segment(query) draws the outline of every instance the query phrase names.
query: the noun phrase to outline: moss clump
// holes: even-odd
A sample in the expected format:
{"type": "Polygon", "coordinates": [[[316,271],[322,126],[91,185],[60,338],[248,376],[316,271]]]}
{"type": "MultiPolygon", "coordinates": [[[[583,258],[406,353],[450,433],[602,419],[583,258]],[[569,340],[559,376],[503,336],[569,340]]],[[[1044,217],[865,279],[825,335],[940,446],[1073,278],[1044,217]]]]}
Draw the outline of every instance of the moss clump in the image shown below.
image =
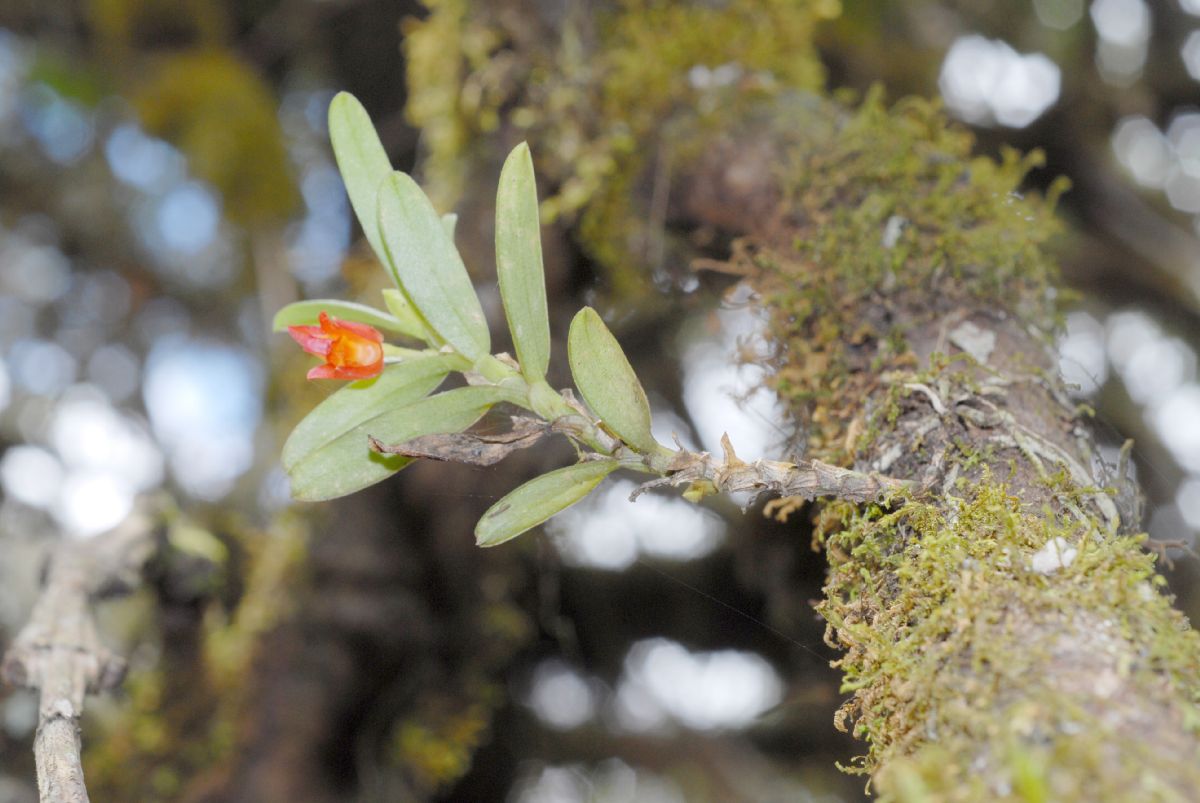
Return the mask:
{"type": "Polygon", "coordinates": [[[1000,296],[1029,316],[1046,311],[1045,287],[1058,275],[1042,246],[1060,227],[1052,215],[1053,201],[1024,196],[1019,189],[1029,169],[1042,165],[1040,153],[1023,156],[1007,148],[1000,160],[972,155],[973,135],[946,119],[935,102],[909,98],[888,109],[880,91],[874,91],[848,117],[818,135],[825,142],[798,142],[791,170],[789,212],[806,222],[796,233],[796,252],[803,261],[827,266],[837,274],[839,289],[858,294],[894,287],[897,280],[917,288],[954,289],[960,298],[993,299],[1000,296]]]}
{"type": "Polygon", "coordinates": [[[486,742],[495,710],[504,699],[502,689],[494,684],[478,680],[468,688],[456,689],[457,695],[429,694],[422,699],[412,717],[396,723],[390,738],[389,758],[397,771],[405,775],[406,787],[419,790],[421,797],[427,799],[460,779],[470,769],[475,751],[486,742]]]}
{"type": "Polygon", "coordinates": [[[425,186],[442,206],[452,205],[462,191],[468,165],[478,157],[481,137],[500,126],[502,109],[513,134],[531,141],[540,177],[553,188],[543,202],[544,219],[579,215],[579,231],[586,250],[606,269],[619,297],[645,287],[644,265],[629,266],[631,254],[642,256],[661,247],[663,220],[649,221],[634,188],[670,173],[672,162],[686,158],[706,141],[703,135],[754,106],[788,91],[818,89],[825,78],[811,40],[818,20],[838,14],[837,0],[750,0],[734,3],[681,3],[658,0],[620,0],[593,20],[579,16],[537,19],[510,13],[506,3],[468,3],[464,0],[428,0],[429,18],[406,26],[411,120],[426,131],[425,186]]]}
{"type": "MultiPolygon", "coordinates": [[[[106,724],[104,738],[89,744],[84,753],[89,789],[97,799],[153,801],[177,801],[193,780],[230,761],[235,747],[235,737],[245,713],[255,661],[262,637],[290,615],[293,597],[290,588],[298,584],[310,535],[309,524],[295,512],[286,512],[275,518],[270,537],[233,516],[219,518],[221,531],[228,533],[249,570],[240,588],[196,588],[193,602],[207,599],[204,613],[194,629],[174,633],[173,641],[144,646],[161,653],[161,664],[133,669],[125,685],[129,702],[106,724]],[[213,598],[239,593],[231,614],[213,598]]],[[[202,573],[193,565],[171,580],[172,590],[178,594],[182,577],[190,580],[202,573]]],[[[221,564],[221,571],[237,568],[221,564]]]]}
{"type": "Polygon", "coordinates": [[[831,503],[820,512],[816,539],[826,545],[832,567],[821,612],[828,620],[830,644],[843,649],[844,691],[853,693],[836,720],[870,745],[849,770],[869,774],[886,800],[1172,800],[1196,782],[1196,724],[1200,719],[1200,638],[1157,589],[1162,583],[1138,537],[1118,536],[1109,501],[1088,475],[1086,449],[1075,438],[1080,416],[1049,372],[1043,339],[1057,316],[1056,270],[1045,245],[1058,230],[1050,199],[1020,195],[1021,181],[1039,159],[1007,152],[998,160],[971,156],[972,137],[946,121],[934,104],[910,99],[888,109],[877,92],[852,109],[825,100],[793,122],[782,172],[782,224],[744,239],[733,258],[761,292],[777,348],[774,387],[804,422],[809,455],[833,462],[888,465],[892,474],[930,485],[898,510],[831,503]],[[974,315],[989,322],[1000,345],[991,360],[944,356],[949,331],[974,315]],[[1072,556],[1048,570],[1032,558],[1057,545],[1072,556]],[[1129,744],[1130,723],[1158,739],[1129,744]]]}
{"type": "Polygon", "coordinates": [[[1145,706],[1148,717],[1164,699],[1189,700],[1189,711],[1171,711],[1195,729],[1200,721],[1200,636],[1155,588],[1163,584],[1150,557],[1139,548],[1141,537],[1103,538],[1076,520],[1031,512],[998,483],[983,483],[968,498],[938,507],[913,501],[899,511],[841,508],[843,530],[828,539],[832,568],[821,613],[829,620],[829,643],[845,649],[843,690],[858,692],[839,712],[838,723],[869,741],[870,751],[853,766],[860,773],[889,768],[880,780],[896,799],[907,799],[904,789],[960,789],[949,799],[978,800],[996,793],[996,778],[1006,779],[1010,789],[1046,789],[1048,794],[1017,799],[1114,799],[1113,790],[1126,789],[1133,799],[1157,800],[1163,777],[1137,770],[1162,764],[1107,725],[1106,710],[1119,705],[1145,706]],[[1028,558],[1058,537],[1075,552],[1066,565],[1049,572],[1036,570],[1028,558]],[[1082,639],[1101,644],[1099,665],[1075,666],[1071,645],[1082,639]],[[988,761],[990,773],[971,762],[988,761]],[[1037,635],[1049,631],[1057,634],[1050,641],[1037,635]],[[991,755],[979,756],[980,745],[987,745],[991,755]]]}
{"type": "Polygon", "coordinates": [[[877,91],[852,110],[829,101],[789,122],[795,129],[784,170],[786,240],[756,240],[738,253],[743,271],[756,275],[764,306],[771,310],[771,334],[780,346],[772,386],[804,419],[810,455],[845,463],[855,452],[864,421],[851,433],[851,420],[862,413],[862,404],[895,371],[912,371],[918,364],[907,343],[907,333],[971,301],[994,307],[996,300],[1037,327],[1048,328],[1056,313],[1056,268],[1044,246],[1061,228],[1052,211],[1059,184],[1047,199],[1019,192],[1027,171],[1041,163],[1038,154],[1022,157],[1009,149],[1000,160],[971,155],[972,135],[946,120],[936,104],[911,98],[888,108],[877,91]]]}
{"type": "MultiPolygon", "coordinates": [[[[681,175],[714,195],[731,184],[701,156],[761,145],[772,174],[751,180],[756,197],[778,196],[775,212],[750,221],[730,261],[758,290],[776,347],[772,385],[800,420],[809,458],[875,468],[918,483],[923,492],[898,510],[835,504],[824,507],[817,538],[825,538],[832,567],[824,605],[831,643],[844,649],[845,690],[854,693],[837,720],[870,743],[854,770],[874,774],[885,799],[1171,799],[1162,789],[1195,789],[1199,638],[1155,587],[1160,583],[1136,538],[1119,536],[1089,473],[1088,446],[1038,339],[1053,328],[1061,296],[1046,245],[1059,229],[1052,210],[1060,183],[1044,198],[1021,195],[1021,183],[1040,158],[1005,150],[998,159],[974,156],[970,133],[948,122],[934,103],[910,99],[889,107],[876,91],[860,102],[810,95],[821,81],[809,41],[818,6],[761,0],[686,5],[630,0],[595,27],[569,20],[506,23],[503,4],[470,6],[455,24],[460,32],[482,25],[490,57],[459,73],[411,74],[418,85],[440,84],[471,134],[434,151],[430,166],[463,158],[505,111],[509,136],[530,139],[554,193],[545,204],[550,214],[575,214],[583,243],[604,266],[617,293],[631,289],[658,255],[669,251],[653,199],[681,175]],[[995,335],[997,357],[941,359],[951,328],[974,317],[995,335]],[[1033,556],[1058,543],[1074,556],[1048,571],[1032,563],[1033,556]],[[1155,746],[1130,745],[1112,722],[1142,726],[1155,746]],[[770,31],[755,33],[755,14],[766,14],[770,31]]],[[[435,48],[461,53],[445,28],[443,38],[435,48]]]]}
{"type": "Polygon", "coordinates": [[[244,225],[273,224],[293,213],[299,199],[277,114],[277,99],[256,71],[227,50],[213,47],[164,56],[155,61],[148,80],[142,82],[133,100],[145,129],[176,144],[187,156],[189,171],[216,187],[224,198],[226,215],[244,225]]]}
{"type": "Polygon", "coordinates": [[[486,91],[503,73],[503,67],[491,63],[491,57],[504,41],[502,35],[486,14],[472,13],[470,0],[424,0],[430,13],[425,20],[406,19],[403,27],[408,89],[407,114],[409,120],[422,129],[426,156],[423,180],[424,189],[441,209],[451,208],[462,191],[469,149],[475,137],[496,127],[497,111],[501,99],[486,91]]]}

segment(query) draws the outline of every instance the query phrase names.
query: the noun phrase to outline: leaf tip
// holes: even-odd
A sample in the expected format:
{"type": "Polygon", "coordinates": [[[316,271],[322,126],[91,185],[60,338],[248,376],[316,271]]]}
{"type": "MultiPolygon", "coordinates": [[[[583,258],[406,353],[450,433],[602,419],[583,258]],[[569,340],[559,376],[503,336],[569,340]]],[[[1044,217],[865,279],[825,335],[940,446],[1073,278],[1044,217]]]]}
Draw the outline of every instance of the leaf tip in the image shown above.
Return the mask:
{"type": "Polygon", "coordinates": [[[330,102],[328,113],[331,120],[336,115],[343,112],[363,108],[361,102],[352,94],[344,90],[336,93],[330,102]]]}
{"type": "Polygon", "coordinates": [[[502,169],[502,173],[511,166],[524,161],[532,165],[532,160],[531,151],[527,141],[522,141],[512,149],[506,158],[502,169]]]}
{"type": "Polygon", "coordinates": [[[482,548],[486,548],[498,545],[498,542],[491,539],[490,535],[482,530],[483,519],[477,525],[474,533],[476,546],[482,548]]]}
{"type": "Polygon", "coordinates": [[[485,548],[499,545],[522,535],[532,529],[536,524],[531,525],[515,532],[511,530],[496,530],[495,525],[489,526],[493,520],[510,509],[511,505],[502,501],[483,514],[477,523],[474,531],[476,546],[485,548]]]}

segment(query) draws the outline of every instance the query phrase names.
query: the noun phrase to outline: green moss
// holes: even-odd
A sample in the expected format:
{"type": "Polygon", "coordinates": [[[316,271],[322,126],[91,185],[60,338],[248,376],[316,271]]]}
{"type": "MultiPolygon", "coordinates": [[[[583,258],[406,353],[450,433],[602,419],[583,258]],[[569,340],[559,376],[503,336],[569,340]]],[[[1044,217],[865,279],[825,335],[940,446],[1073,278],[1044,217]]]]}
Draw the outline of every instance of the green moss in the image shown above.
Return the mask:
{"type": "MultiPolygon", "coordinates": [[[[889,108],[875,91],[853,110],[830,102],[797,123],[785,176],[785,210],[796,225],[787,243],[755,243],[744,269],[761,277],[756,281],[772,314],[770,330],[782,347],[772,382],[775,390],[807,418],[809,453],[830,461],[846,462],[855,451],[843,441],[851,421],[884,375],[917,368],[902,331],[891,322],[901,318],[908,330],[971,300],[991,305],[998,299],[1029,322],[1047,329],[1054,319],[1056,267],[1044,248],[1061,227],[1053,213],[1055,191],[1049,199],[1020,193],[1025,174],[1041,162],[1037,154],[1022,158],[1008,150],[1000,160],[973,156],[971,134],[944,119],[936,104],[910,98],[889,108]]],[[[935,375],[950,367],[935,361],[930,369],[935,375]]]]}
{"type": "Polygon", "coordinates": [[[180,778],[191,778],[220,763],[223,754],[220,748],[195,731],[200,722],[195,706],[197,700],[211,701],[211,690],[199,685],[189,690],[191,697],[171,695],[171,689],[177,682],[178,665],[143,669],[132,673],[125,683],[126,701],[119,714],[106,725],[103,739],[86,740],[88,748],[84,753],[89,792],[97,799],[163,801],[178,799],[180,778]]]}
{"type": "MultiPolygon", "coordinates": [[[[887,108],[877,92],[853,109],[826,104],[817,117],[831,122],[799,127],[785,171],[784,209],[794,228],[776,242],[760,236],[739,252],[771,315],[770,331],[778,346],[774,387],[805,423],[810,456],[841,463],[878,457],[891,442],[917,455],[925,437],[911,435],[914,425],[933,415],[932,449],[945,463],[937,478],[958,478],[896,509],[833,503],[819,514],[816,539],[825,546],[832,567],[821,612],[829,622],[829,643],[845,651],[843,692],[852,694],[836,721],[868,743],[868,751],[847,769],[868,774],[884,800],[926,800],[1039,799],[1172,799],[1162,791],[1181,777],[1147,749],[1125,748],[1097,706],[1069,700],[1060,682],[1091,682],[1077,667],[1062,668],[1047,632],[1075,639],[1082,616],[1112,642],[1123,690],[1140,705],[1188,705],[1172,712],[1188,722],[1200,697],[1200,639],[1156,588],[1160,580],[1137,538],[1112,536],[1094,515],[1096,493],[1055,461],[1041,460],[1020,443],[1001,449],[988,436],[936,415],[920,384],[942,399],[978,399],[995,370],[962,355],[917,357],[896,330],[936,332],[963,309],[1002,306],[1032,331],[1050,331],[1057,316],[1056,270],[1045,246],[1058,229],[1050,200],[1018,194],[1021,181],[1038,160],[1007,153],[999,161],[973,156],[971,137],[945,120],[934,104],[911,100],[887,108]],[[1056,538],[1078,550],[1070,565],[1044,575],[1032,569],[1030,558],[1056,538]],[[1015,490],[992,478],[1005,468],[1015,490]]],[[[1052,384],[1034,358],[1011,355],[1012,381],[1052,384]]],[[[901,476],[923,473],[930,459],[907,457],[901,476]]],[[[1074,410],[1047,410],[1055,422],[1072,422],[1074,410]]]]}
{"type": "Polygon", "coordinates": [[[463,689],[456,689],[454,694],[429,694],[422,699],[412,717],[396,723],[390,738],[389,760],[406,776],[406,787],[420,790],[421,799],[428,799],[462,777],[470,769],[475,752],[487,739],[495,710],[504,700],[503,690],[494,684],[476,680],[463,689]]]}
{"type": "Polygon", "coordinates": [[[295,212],[298,197],[278,115],[278,100],[259,74],[227,49],[214,47],[165,55],[156,60],[133,100],[145,129],[170,141],[187,154],[189,172],[217,187],[224,199],[224,214],[243,225],[275,224],[295,212]]]}
{"type": "Polygon", "coordinates": [[[1005,776],[1017,799],[1032,800],[1049,788],[1049,799],[1116,799],[1104,784],[1147,784],[1128,788],[1134,799],[1158,800],[1153,774],[1137,769],[1157,763],[1135,744],[1127,744],[1094,708],[1068,707],[1055,670],[1071,681],[1090,682],[1107,667],[1064,667],[1057,644],[1031,638],[1032,628],[1055,625],[1069,642],[1081,616],[1093,616],[1114,645],[1122,687],[1136,689],[1135,706],[1177,697],[1200,704],[1200,639],[1166,597],[1152,590],[1158,579],[1151,557],[1140,549],[1141,537],[1100,538],[1078,521],[1026,509],[1001,483],[980,483],[968,499],[943,507],[913,501],[897,511],[841,507],[841,531],[827,538],[832,567],[821,612],[829,622],[829,641],[845,650],[843,691],[857,693],[839,712],[838,722],[869,742],[870,749],[850,769],[868,774],[887,767],[880,781],[888,799],[923,799],[902,790],[922,788],[957,789],[948,799],[977,800],[989,797],[970,770],[981,745],[993,746],[991,773],[974,772],[992,783],[1005,776]],[[1027,558],[1057,537],[1075,545],[1079,552],[1068,565],[1048,574],[1034,571],[1027,558]],[[1112,766],[1114,743],[1120,745],[1125,764],[1112,766]],[[947,783],[946,772],[959,773],[947,783]]]}
{"type": "Polygon", "coordinates": [[[495,68],[489,60],[503,40],[486,18],[480,19],[468,14],[471,4],[466,0],[424,0],[430,12],[426,20],[405,20],[403,41],[407,63],[408,93],[407,112],[409,120],[422,129],[426,158],[423,168],[423,187],[437,206],[444,210],[452,208],[463,188],[468,151],[474,138],[495,127],[497,101],[491,100],[484,88],[494,84],[495,68]],[[469,76],[472,87],[465,86],[469,76]]]}
{"type": "Polygon", "coordinates": [[[596,20],[568,14],[563,20],[547,22],[504,13],[504,4],[468,3],[464,0],[428,0],[429,18],[406,28],[411,121],[424,129],[428,152],[424,167],[426,189],[447,209],[463,191],[465,170],[486,150],[481,140],[504,120],[532,145],[540,178],[552,189],[543,200],[543,219],[577,218],[580,241],[606,272],[616,296],[628,298],[646,286],[645,260],[632,265],[630,257],[671,251],[664,241],[663,223],[637,204],[639,184],[668,179],[674,166],[695,156],[713,130],[786,91],[819,89],[825,77],[811,41],[818,20],[839,13],[836,0],[750,0],[734,3],[682,3],[657,0],[619,0],[596,20]],[[725,69],[722,80],[707,84],[689,78],[693,68],[725,69]]]}
{"type": "MultiPolygon", "coordinates": [[[[247,695],[254,693],[247,682],[256,676],[252,666],[265,635],[289,615],[304,562],[311,525],[297,511],[287,511],[275,518],[270,536],[229,516],[220,517],[218,530],[231,536],[249,567],[233,615],[217,602],[226,588],[201,587],[194,589],[197,599],[210,599],[202,625],[173,643],[148,645],[161,654],[160,662],[134,669],[123,686],[129,700],[105,727],[105,737],[89,743],[84,753],[89,790],[97,799],[153,801],[179,800],[182,785],[231,760],[238,730],[243,726],[247,695]]],[[[195,531],[180,540],[179,534],[199,526],[181,517],[172,528],[172,544],[177,550],[201,542],[206,552],[221,559],[222,569],[232,571],[211,536],[198,542],[195,531]]]]}
{"type": "MultiPolygon", "coordinates": [[[[804,428],[807,456],[842,464],[876,460],[883,444],[911,448],[898,460],[910,479],[944,458],[943,487],[890,506],[831,503],[819,509],[814,541],[825,546],[832,566],[824,605],[830,643],[843,649],[844,691],[853,694],[837,721],[868,741],[868,751],[852,769],[875,774],[883,798],[900,800],[1015,799],[1167,799],[1156,785],[1170,774],[1148,751],[1107,730],[1104,717],[1054,684],[1092,682],[1077,666],[1055,675],[1057,656],[1045,633],[1098,634],[1111,641],[1115,675],[1137,706],[1175,705],[1169,713],[1194,730],[1200,718],[1199,638],[1156,589],[1159,579],[1137,538],[1115,536],[1097,521],[1097,490],[1021,445],[998,447],[949,414],[928,437],[897,438],[934,414],[914,382],[947,396],[980,397],[994,369],[966,358],[913,353],[913,346],[974,309],[1002,309],[1017,331],[1051,332],[1062,296],[1047,244],[1060,228],[1052,212],[1061,182],[1045,198],[1021,193],[1022,182],[1041,157],[1007,150],[997,159],[975,156],[971,134],[948,121],[935,103],[909,99],[889,106],[876,91],[860,101],[815,95],[823,79],[809,40],[822,7],[783,0],[682,4],[634,0],[617,3],[599,26],[522,20],[520,30],[492,5],[439,0],[418,35],[429,53],[455,54],[457,67],[413,66],[415,87],[439,87],[442,112],[459,121],[438,134],[437,122],[412,106],[415,122],[435,124],[429,170],[433,176],[480,156],[481,135],[499,124],[530,140],[547,187],[546,217],[575,217],[579,237],[621,295],[640,285],[655,256],[674,255],[646,201],[716,141],[737,143],[748,131],[783,149],[778,160],[779,217],[734,247],[731,267],[749,276],[771,316],[768,333],[777,346],[771,383],[804,428]],[[1077,551],[1070,564],[1044,574],[1033,569],[1029,558],[1057,538],[1077,551]],[[733,84],[700,88],[688,76],[693,66],[716,67],[738,66],[733,84]]],[[[1032,353],[1008,356],[1006,367],[1030,398],[1047,400],[1047,426],[1057,432],[1076,423],[1072,410],[1055,407],[1054,382],[1032,353]]]]}

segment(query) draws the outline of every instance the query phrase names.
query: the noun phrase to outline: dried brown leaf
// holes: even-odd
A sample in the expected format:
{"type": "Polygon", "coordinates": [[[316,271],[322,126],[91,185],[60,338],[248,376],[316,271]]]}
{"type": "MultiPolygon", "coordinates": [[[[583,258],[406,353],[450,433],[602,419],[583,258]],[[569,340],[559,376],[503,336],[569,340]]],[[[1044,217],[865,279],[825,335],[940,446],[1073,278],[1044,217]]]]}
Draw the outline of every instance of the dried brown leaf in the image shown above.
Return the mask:
{"type": "Polygon", "coordinates": [[[478,466],[488,466],[493,465],[516,451],[531,447],[550,434],[550,427],[540,420],[523,417],[512,417],[510,429],[504,432],[469,432],[427,435],[397,444],[385,444],[369,435],[370,446],[375,452],[478,466]]]}

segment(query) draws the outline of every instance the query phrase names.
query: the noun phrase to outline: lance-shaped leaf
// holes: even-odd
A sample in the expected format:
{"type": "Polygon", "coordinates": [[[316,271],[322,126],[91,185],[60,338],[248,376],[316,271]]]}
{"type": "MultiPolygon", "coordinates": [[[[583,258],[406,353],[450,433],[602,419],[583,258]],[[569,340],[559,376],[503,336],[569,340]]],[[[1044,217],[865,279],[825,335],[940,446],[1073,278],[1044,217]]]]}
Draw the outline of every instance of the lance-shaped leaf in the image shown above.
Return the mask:
{"type": "Polygon", "coordinates": [[[659,448],[651,433],[651,416],[646,394],[619,344],[593,308],[583,307],[571,322],[568,338],[568,357],[576,386],[593,412],[600,417],[605,426],[629,445],[642,452],[653,452],[659,448]]]}
{"type": "Polygon", "coordinates": [[[283,447],[282,460],[285,469],[289,469],[333,442],[359,424],[372,419],[394,408],[403,406],[426,396],[440,384],[452,368],[453,361],[450,355],[437,354],[424,356],[387,366],[379,377],[351,383],[331,395],[313,409],[294,429],[283,447]]]}
{"type": "Polygon", "coordinates": [[[420,187],[406,174],[394,171],[380,184],[378,200],[379,225],[387,255],[405,293],[433,331],[465,356],[475,361],[490,352],[490,337],[482,309],[460,255],[446,232],[441,219],[420,187]]]}
{"type": "Polygon", "coordinates": [[[292,495],[298,500],[317,501],[340,497],[369,486],[386,478],[411,462],[408,457],[383,455],[370,448],[372,438],[385,442],[403,442],[426,435],[457,432],[469,427],[497,403],[512,400],[511,394],[490,385],[458,388],[395,407],[355,425],[288,467],[292,495]]]}
{"type": "Polygon", "coordinates": [[[319,314],[323,311],[335,318],[363,323],[385,330],[420,339],[422,332],[413,323],[363,304],[341,300],[325,299],[299,301],[287,305],[277,312],[273,321],[273,331],[282,331],[292,325],[311,325],[317,323],[319,314]]]}
{"type": "Polygon", "coordinates": [[[507,319],[523,374],[532,383],[544,378],[549,363],[550,340],[536,187],[533,164],[528,145],[522,142],[507,157],[500,176],[496,205],[496,255],[499,286],[507,319]]]}
{"type": "Polygon", "coordinates": [[[328,121],[332,148],[352,206],[368,240],[379,259],[387,267],[388,263],[379,230],[377,207],[378,189],[381,183],[393,170],[368,114],[359,101],[347,92],[339,92],[329,106],[328,121]]]}
{"type": "Polygon", "coordinates": [[[475,534],[478,546],[494,546],[512,539],[545,521],[583,498],[618,466],[616,460],[600,460],[580,463],[544,474],[522,485],[504,497],[486,511],[476,526],[475,534]]]}

